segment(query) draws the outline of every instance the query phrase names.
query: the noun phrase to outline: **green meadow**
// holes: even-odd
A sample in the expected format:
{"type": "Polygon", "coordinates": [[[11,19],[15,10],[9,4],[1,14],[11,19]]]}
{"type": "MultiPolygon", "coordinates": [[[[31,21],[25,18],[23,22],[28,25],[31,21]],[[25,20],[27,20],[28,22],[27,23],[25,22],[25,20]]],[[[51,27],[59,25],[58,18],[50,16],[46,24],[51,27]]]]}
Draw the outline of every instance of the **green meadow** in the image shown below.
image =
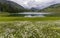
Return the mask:
{"type": "Polygon", "coordinates": [[[31,17],[33,18],[27,17],[0,17],[0,38],[60,38],[60,18],[58,17],[31,17]]]}
{"type": "Polygon", "coordinates": [[[55,21],[56,20],[60,20],[60,17],[0,17],[0,21],[49,21],[50,20],[55,21]]]}

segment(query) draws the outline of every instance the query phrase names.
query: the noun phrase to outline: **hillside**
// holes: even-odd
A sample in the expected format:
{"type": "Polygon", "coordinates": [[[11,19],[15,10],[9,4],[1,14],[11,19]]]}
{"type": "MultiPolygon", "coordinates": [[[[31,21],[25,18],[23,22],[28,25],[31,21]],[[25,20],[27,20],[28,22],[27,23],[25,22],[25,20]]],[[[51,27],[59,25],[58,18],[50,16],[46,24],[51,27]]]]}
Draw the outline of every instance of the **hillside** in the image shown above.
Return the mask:
{"type": "Polygon", "coordinates": [[[55,4],[45,8],[41,10],[38,11],[40,12],[51,12],[60,13],[60,2],[59,4],[55,4]]]}
{"type": "Polygon", "coordinates": [[[0,11],[5,12],[15,13],[16,12],[20,12],[24,11],[24,7],[23,7],[20,5],[12,1],[2,0],[0,0],[0,11]]]}

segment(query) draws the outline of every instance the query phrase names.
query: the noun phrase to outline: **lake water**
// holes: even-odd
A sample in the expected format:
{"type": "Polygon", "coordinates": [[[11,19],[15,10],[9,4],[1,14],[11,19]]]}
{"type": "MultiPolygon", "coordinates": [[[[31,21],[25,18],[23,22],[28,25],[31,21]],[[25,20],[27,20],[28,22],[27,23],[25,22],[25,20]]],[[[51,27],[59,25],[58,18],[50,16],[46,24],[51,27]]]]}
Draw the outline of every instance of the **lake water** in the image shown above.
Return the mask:
{"type": "Polygon", "coordinates": [[[43,16],[51,13],[39,12],[22,12],[24,13],[19,13],[17,14],[26,15],[23,17],[45,17],[47,16],[43,16]]]}
{"type": "Polygon", "coordinates": [[[51,13],[39,12],[22,12],[20,13],[16,13],[14,14],[21,15],[24,17],[47,17],[44,15],[47,15],[51,13]]]}

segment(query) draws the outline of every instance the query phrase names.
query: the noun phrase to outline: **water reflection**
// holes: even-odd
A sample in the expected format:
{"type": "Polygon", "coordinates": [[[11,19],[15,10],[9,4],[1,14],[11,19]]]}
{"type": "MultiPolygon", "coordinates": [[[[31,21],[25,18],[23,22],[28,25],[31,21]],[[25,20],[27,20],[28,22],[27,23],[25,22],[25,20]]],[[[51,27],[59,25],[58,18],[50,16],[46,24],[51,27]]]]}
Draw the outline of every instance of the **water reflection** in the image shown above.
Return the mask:
{"type": "Polygon", "coordinates": [[[47,15],[51,13],[39,12],[22,12],[20,13],[15,13],[13,14],[25,17],[47,17],[44,15],[47,15]]]}
{"type": "Polygon", "coordinates": [[[47,13],[37,12],[22,12],[24,13],[19,13],[17,14],[26,15],[23,17],[46,17],[44,15],[50,14],[51,13],[47,13]]]}

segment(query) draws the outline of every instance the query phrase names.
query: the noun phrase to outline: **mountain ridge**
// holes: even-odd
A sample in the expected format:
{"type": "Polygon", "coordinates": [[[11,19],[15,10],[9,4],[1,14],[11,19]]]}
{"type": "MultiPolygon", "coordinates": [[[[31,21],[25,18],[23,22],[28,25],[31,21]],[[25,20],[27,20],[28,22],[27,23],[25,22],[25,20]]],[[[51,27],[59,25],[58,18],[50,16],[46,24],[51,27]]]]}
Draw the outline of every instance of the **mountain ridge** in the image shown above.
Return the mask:
{"type": "Polygon", "coordinates": [[[11,12],[9,13],[15,12],[13,13],[18,12],[22,12],[24,9],[25,8],[20,5],[12,1],[2,0],[0,0],[0,11],[7,12],[11,12]]]}
{"type": "Polygon", "coordinates": [[[57,12],[55,13],[60,12],[60,3],[51,5],[50,6],[43,9],[39,10],[39,12],[57,12]]]}

